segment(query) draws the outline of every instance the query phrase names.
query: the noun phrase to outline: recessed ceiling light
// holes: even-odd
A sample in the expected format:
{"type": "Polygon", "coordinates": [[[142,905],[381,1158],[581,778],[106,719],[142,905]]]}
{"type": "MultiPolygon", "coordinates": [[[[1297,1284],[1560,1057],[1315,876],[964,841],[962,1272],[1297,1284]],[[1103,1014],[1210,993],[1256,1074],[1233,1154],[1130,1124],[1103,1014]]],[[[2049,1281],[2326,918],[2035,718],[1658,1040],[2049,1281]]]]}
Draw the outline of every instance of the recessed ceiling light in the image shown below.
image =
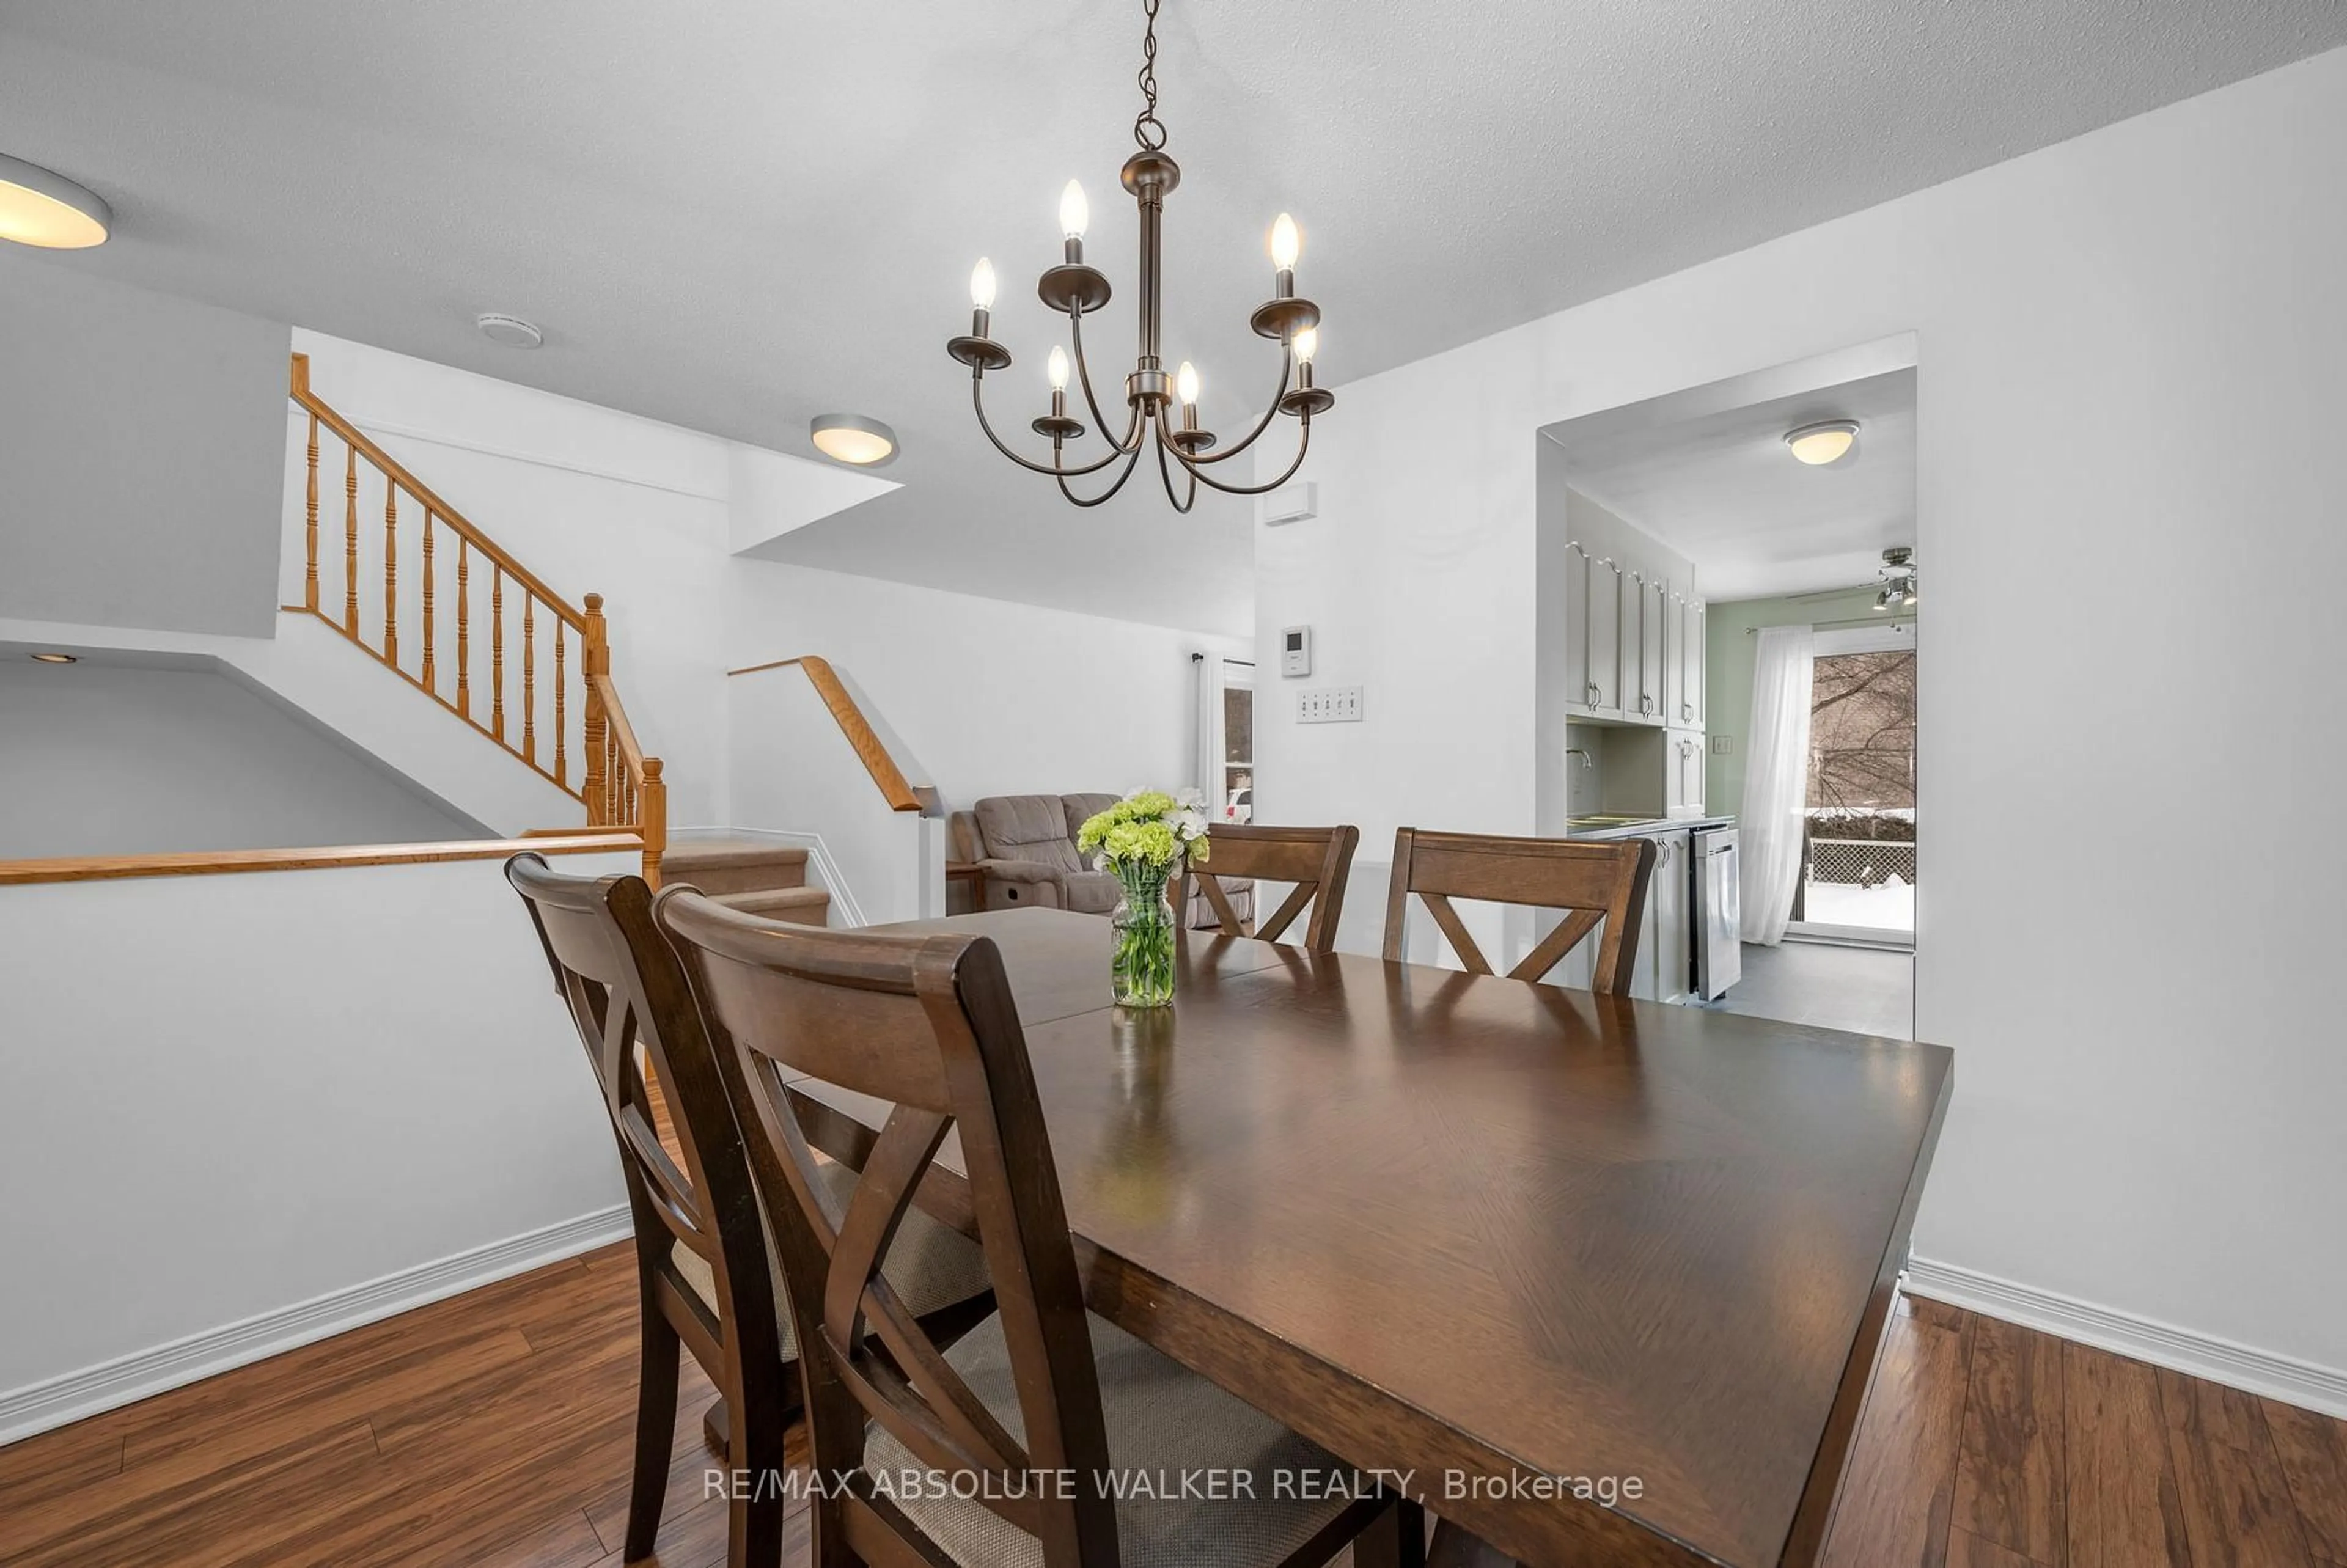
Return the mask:
{"type": "Polygon", "coordinates": [[[893,459],[897,448],[897,435],[887,424],[863,416],[847,414],[833,414],[819,416],[811,422],[812,443],[823,453],[837,461],[861,466],[877,466],[893,459]]]}
{"type": "Polygon", "coordinates": [[[1827,466],[1840,461],[1853,449],[1860,426],[1856,421],[1834,420],[1806,425],[1788,432],[1784,438],[1796,459],[1809,466],[1827,466]]]}
{"type": "Polygon", "coordinates": [[[528,350],[542,346],[543,335],[539,328],[525,319],[500,313],[488,313],[478,316],[476,323],[477,329],[493,342],[507,347],[528,350]]]}
{"type": "Polygon", "coordinates": [[[50,170],[0,154],[0,238],[34,247],[51,249],[85,249],[103,244],[108,236],[113,218],[108,205],[93,192],[50,170]]]}
{"type": "Polygon", "coordinates": [[[34,661],[52,664],[70,664],[77,662],[77,656],[61,652],[50,651],[34,652],[30,656],[34,661]]]}

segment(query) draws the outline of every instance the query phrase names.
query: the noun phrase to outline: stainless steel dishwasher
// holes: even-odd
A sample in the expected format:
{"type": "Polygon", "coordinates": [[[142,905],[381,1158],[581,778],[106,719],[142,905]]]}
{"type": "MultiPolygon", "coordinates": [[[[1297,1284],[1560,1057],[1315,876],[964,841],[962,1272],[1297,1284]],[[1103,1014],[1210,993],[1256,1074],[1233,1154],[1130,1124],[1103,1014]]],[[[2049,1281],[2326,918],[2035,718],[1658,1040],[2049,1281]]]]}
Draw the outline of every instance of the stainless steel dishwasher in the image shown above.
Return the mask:
{"type": "Polygon", "coordinates": [[[1740,918],[1738,831],[1733,826],[1696,831],[1692,836],[1695,890],[1695,994],[1700,1000],[1717,999],[1740,979],[1740,918]]]}

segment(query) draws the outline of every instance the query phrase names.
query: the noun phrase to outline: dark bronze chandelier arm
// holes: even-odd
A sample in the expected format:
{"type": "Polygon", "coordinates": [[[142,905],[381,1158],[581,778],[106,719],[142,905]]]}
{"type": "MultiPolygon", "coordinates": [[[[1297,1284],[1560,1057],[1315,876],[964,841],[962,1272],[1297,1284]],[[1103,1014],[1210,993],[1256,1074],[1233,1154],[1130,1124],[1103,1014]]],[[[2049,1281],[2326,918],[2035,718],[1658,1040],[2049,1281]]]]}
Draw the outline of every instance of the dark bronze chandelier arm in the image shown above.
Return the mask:
{"type": "Polygon", "coordinates": [[[1194,467],[1223,462],[1246,452],[1266,431],[1279,410],[1280,400],[1287,392],[1292,374],[1293,361],[1292,353],[1283,346],[1279,382],[1273,399],[1255,425],[1242,441],[1227,449],[1187,459],[1194,467]]]}
{"type": "MultiPolygon", "coordinates": [[[[1071,312],[1072,350],[1078,376],[1086,404],[1092,413],[1097,427],[1104,433],[1111,423],[1097,400],[1090,380],[1081,336],[1081,313],[1071,312]]],[[[1141,422],[1138,405],[1133,408],[1133,419],[1129,425],[1125,441],[1118,444],[1120,452],[1128,449],[1128,445],[1143,435],[1138,427],[1141,422]]]]}
{"type": "Polygon", "coordinates": [[[1197,497],[1198,477],[1191,470],[1186,493],[1181,496],[1176,495],[1167,459],[1167,444],[1162,439],[1154,443],[1157,448],[1157,460],[1163,484],[1169,502],[1178,514],[1187,514],[1192,510],[1197,497]]]}
{"type": "Polygon", "coordinates": [[[1034,472],[1051,477],[1080,477],[1099,471],[1113,464],[1119,456],[1126,455],[1122,446],[1113,448],[1110,454],[1094,463],[1073,468],[1037,463],[1025,457],[1004,444],[993,430],[983,405],[982,395],[982,375],[973,374],[973,405],[982,429],[989,440],[1006,457],[1034,472]]]}
{"type": "Polygon", "coordinates": [[[1104,504],[1120,491],[1136,468],[1143,446],[1137,443],[1126,456],[1126,466],[1107,490],[1096,497],[1088,499],[1078,496],[1068,487],[1065,477],[1059,477],[1057,482],[1064,498],[1081,507],[1091,507],[1104,504]]]}
{"type": "MultiPolygon", "coordinates": [[[[1176,450],[1174,456],[1194,478],[1217,491],[1235,496],[1255,496],[1268,493],[1283,485],[1297,472],[1308,450],[1310,418],[1308,414],[1298,416],[1301,429],[1297,452],[1286,469],[1276,478],[1267,483],[1255,486],[1235,486],[1225,484],[1204,473],[1185,456],[1176,450]]],[[[1160,440],[1167,445],[1163,414],[1161,410],[1159,416],[1160,440]]]]}

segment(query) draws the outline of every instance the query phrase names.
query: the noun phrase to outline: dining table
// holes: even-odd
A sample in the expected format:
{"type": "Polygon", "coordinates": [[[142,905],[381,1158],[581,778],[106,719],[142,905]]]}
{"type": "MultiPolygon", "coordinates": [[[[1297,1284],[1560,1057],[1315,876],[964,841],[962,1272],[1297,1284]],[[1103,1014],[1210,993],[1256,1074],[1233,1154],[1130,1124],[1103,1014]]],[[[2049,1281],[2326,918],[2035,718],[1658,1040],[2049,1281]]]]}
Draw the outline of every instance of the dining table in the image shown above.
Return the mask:
{"type": "MultiPolygon", "coordinates": [[[[1109,927],[1099,917],[1029,907],[879,927],[984,936],[999,947],[1020,1014],[1090,1309],[1522,1563],[1798,1568],[1819,1559],[1905,1264],[1911,1227],[1953,1083],[1947,1048],[1199,931],[1180,934],[1173,1006],[1127,1010],[1111,1003],[1109,927]]],[[[857,1164],[887,1106],[805,1078],[789,1086],[812,1143],[857,1164]]],[[[918,1194],[924,1208],[975,1233],[957,1144],[948,1139],[918,1194]]]]}

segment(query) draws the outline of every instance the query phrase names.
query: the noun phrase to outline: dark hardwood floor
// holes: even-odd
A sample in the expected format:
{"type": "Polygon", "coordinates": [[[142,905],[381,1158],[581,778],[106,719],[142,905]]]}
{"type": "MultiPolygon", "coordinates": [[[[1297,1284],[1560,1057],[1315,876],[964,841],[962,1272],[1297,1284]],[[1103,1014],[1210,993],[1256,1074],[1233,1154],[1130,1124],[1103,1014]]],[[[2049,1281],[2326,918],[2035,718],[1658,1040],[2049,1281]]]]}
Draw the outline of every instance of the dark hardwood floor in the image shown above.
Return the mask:
{"type": "MultiPolygon", "coordinates": [[[[415,1564],[436,1568],[616,1568],[625,1508],[636,1365],[631,1258],[616,1247],[512,1279],[0,1450],[0,1564],[111,1568],[415,1564]]],[[[1833,1568],[2347,1568],[2347,1424],[1919,1299],[1898,1315],[1870,1398],[1827,1560],[1833,1568]]],[[[687,1358],[668,1510],[656,1562],[664,1568],[708,1568],[724,1557],[725,1508],[704,1495],[699,1415],[714,1392],[687,1358]]],[[[788,1561],[805,1562],[804,1512],[788,1561]]]]}

